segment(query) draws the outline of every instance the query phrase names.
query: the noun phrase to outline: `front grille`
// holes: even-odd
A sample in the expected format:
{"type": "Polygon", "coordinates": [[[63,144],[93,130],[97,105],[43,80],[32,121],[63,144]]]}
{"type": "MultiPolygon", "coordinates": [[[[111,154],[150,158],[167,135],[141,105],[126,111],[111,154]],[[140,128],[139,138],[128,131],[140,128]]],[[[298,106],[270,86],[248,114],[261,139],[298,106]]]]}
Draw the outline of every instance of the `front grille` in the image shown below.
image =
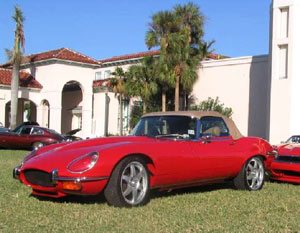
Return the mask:
{"type": "Polygon", "coordinates": [[[51,174],[43,171],[37,170],[25,170],[24,173],[26,180],[31,184],[39,186],[48,187],[53,187],[55,186],[52,181],[52,177],[51,174]]]}
{"type": "Polygon", "coordinates": [[[300,163],[300,156],[278,156],[278,158],[274,161],[280,162],[295,163],[300,163]]]}
{"type": "Polygon", "coordinates": [[[276,173],[280,173],[285,175],[288,176],[300,177],[300,172],[291,171],[285,170],[275,170],[276,173]]]}

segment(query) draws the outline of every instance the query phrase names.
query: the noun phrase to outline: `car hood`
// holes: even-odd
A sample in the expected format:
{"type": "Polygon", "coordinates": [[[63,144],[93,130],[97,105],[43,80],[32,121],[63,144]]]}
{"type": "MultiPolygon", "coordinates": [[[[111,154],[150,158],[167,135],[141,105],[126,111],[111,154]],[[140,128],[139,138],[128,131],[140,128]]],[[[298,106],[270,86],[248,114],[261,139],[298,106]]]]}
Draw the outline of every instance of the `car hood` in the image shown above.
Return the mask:
{"type": "Polygon", "coordinates": [[[63,135],[66,136],[71,136],[75,134],[80,131],[82,130],[79,128],[78,129],[74,129],[70,131],[63,135]]]}
{"type": "Polygon", "coordinates": [[[281,155],[296,155],[300,156],[300,144],[285,144],[277,146],[278,154],[281,155]]]}
{"type": "Polygon", "coordinates": [[[24,162],[22,169],[41,169],[50,172],[55,168],[61,171],[66,171],[66,168],[70,162],[90,152],[97,151],[102,159],[104,152],[105,151],[113,149],[114,151],[118,151],[120,147],[131,144],[136,143],[146,143],[147,141],[151,141],[155,140],[145,137],[109,137],[107,138],[101,138],[78,141],[71,143],[67,143],[57,144],[40,148],[36,154],[31,158],[24,162]]]}

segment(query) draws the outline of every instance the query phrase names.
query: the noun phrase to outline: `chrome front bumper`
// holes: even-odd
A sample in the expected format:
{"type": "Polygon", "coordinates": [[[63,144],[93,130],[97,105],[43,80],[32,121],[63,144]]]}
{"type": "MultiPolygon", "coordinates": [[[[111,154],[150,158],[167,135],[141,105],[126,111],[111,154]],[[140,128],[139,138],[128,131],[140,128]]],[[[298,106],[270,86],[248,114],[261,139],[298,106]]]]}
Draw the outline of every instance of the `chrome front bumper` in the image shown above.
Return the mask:
{"type": "Polygon", "coordinates": [[[20,169],[21,165],[17,166],[13,169],[13,178],[19,180],[20,180],[20,169]]]}

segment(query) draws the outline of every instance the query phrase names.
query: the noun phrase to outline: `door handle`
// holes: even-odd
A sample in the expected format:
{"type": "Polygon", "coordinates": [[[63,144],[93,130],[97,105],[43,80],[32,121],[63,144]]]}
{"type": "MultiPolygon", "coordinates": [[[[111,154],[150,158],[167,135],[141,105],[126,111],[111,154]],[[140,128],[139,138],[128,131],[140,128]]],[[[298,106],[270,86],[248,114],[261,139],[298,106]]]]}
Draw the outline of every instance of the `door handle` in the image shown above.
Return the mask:
{"type": "Polygon", "coordinates": [[[208,140],[204,140],[203,139],[202,144],[207,144],[212,142],[208,140]]]}

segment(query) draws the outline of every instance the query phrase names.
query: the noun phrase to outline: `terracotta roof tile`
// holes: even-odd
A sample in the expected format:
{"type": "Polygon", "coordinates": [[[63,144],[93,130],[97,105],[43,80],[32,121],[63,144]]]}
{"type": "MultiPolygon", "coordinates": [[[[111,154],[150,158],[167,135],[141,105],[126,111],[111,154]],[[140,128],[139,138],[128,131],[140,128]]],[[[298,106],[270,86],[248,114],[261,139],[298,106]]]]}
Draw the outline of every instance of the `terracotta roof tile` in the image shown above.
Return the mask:
{"type": "MultiPolygon", "coordinates": [[[[114,56],[110,58],[98,61],[101,63],[105,63],[119,61],[130,59],[135,59],[144,57],[148,56],[152,56],[159,55],[159,50],[155,50],[157,51],[150,51],[137,53],[133,54],[129,54],[120,56],[114,56]]],[[[209,54],[207,58],[208,59],[215,59],[215,60],[219,59],[226,58],[225,56],[217,54],[209,54]]]]}
{"type": "MultiPolygon", "coordinates": [[[[21,87],[38,88],[42,89],[42,85],[34,78],[29,73],[22,71],[20,73],[20,85],[21,87]]],[[[12,71],[13,70],[0,68],[0,85],[6,85],[10,86],[11,85],[11,81],[12,71]]]]}
{"type": "MultiPolygon", "coordinates": [[[[22,63],[23,64],[34,62],[47,60],[52,59],[60,59],[64,60],[77,62],[91,64],[99,65],[100,63],[97,61],[87,56],[86,56],[74,51],[67,48],[60,48],[62,49],[53,50],[35,54],[28,55],[23,58],[22,63]]],[[[11,63],[7,63],[3,65],[1,66],[3,67],[7,67],[12,65],[11,63]]]]}
{"type": "Polygon", "coordinates": [[[148,51],[146,52],[142,52],[133,54],[129,54],[120,56],[115,56],[107,59],[101,60],[98,62],[103,63],[112,62],[117,61],[131,59],[141,58],[146,56],[159,55],[159,51],[148,51]]]}

